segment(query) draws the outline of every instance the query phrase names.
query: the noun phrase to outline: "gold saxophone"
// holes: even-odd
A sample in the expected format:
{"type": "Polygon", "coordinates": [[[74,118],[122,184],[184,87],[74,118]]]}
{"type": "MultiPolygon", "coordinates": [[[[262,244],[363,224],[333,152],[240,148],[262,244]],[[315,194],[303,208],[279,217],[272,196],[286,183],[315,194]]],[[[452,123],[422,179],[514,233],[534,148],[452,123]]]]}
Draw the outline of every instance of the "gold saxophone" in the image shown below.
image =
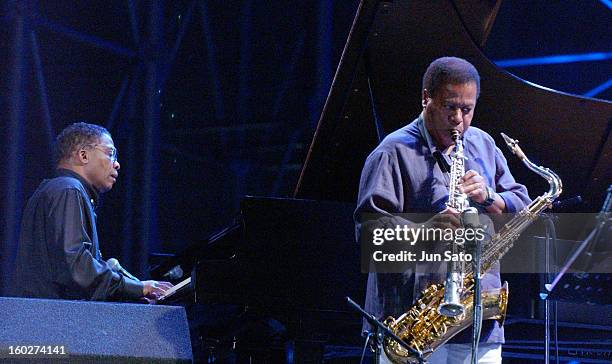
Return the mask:
{"type": "MultiPolygon", "coordinates": [[[[473,284],[473,274],[471,265],[466,267],[461,298],[461,302],[465,309],[462,315],[452,317],[441,315],[438,311],[439,305],[444,301],[444,284],[433,284],[423,291],[419,300],[402,315],[398,318],[388,317],[384,322],[392,332],[425,358],[458,333],[471,325],[472,320],[473,284]]],[[[562,182],[558,175],[549,169],[536,165],[529,160],[518,145],[518,141],[510,138],[502,133],[505,142],[510,149],[527,167],[547,180],[550,186],[549,191],[538,197],[509,221],[499,232],[494,235],[482,254],[482,272],[486,272],[491,266],[508,252],[523,231],[536,220],[540,213],[549,208],[562,191],[562,182]]],[[[508,296],[508,287],[506,281],[501,288],[482,292],[483,319],[489,319],[498,320],[501,325],[505,318],[508,296]]],[[[418,363],[417,358],[391,339],[385,338],[384,349],[387,356],[393,363],[418,363]]]]}

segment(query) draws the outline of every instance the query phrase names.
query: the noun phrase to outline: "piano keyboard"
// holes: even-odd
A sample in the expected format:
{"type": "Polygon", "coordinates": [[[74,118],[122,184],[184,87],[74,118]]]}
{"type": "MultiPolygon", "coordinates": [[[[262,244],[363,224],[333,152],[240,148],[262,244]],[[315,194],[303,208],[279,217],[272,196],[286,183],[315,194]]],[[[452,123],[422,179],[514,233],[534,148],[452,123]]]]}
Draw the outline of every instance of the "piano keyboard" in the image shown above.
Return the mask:
{"type": "Polygon", "coordinates": [[[160,297],[157,301],[162,301],[171,296],[178,291],[178,290],[191,283],[191,277],[188,278],[182,281],[167,291],[166,291],[164,295],[160,297]]]}

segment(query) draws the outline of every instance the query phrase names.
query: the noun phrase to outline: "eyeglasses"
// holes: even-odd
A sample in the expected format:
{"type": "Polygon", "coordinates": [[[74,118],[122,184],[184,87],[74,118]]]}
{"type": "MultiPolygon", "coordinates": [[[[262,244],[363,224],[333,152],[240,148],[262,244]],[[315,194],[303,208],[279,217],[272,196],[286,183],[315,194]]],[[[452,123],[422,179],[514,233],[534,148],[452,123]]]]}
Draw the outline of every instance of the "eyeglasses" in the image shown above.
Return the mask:
{"type": "Polygon", "coordinates": [[[90,144],[87,146],[90,146],[94,148],[94,149],[98,149],[104,152],[113,164],[114,163],[118,160],[118,153],[116,148],[104,146],[106,148],[102,148],[103,145],[97,144],[90,144]]]}

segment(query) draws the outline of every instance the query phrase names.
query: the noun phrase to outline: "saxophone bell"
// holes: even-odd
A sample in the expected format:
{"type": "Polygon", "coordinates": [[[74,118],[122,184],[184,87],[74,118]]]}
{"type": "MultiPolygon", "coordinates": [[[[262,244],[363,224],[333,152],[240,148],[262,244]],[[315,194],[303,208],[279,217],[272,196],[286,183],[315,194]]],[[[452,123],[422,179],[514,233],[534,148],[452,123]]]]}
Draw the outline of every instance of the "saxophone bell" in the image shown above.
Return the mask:
{"type": "MultiPolygon", "coordinates": [[[[456,317],[462,315],[465,311],[465,307],[461,302],[461,294],[463,290],[463,274],[460,272],[450,271],[446,273],[446,277],[443,302],[438,306],[438,313],[447,317],[456,317]]],[[[449,264],[449,270],[452,269],[450,262],[449,264]]]]}

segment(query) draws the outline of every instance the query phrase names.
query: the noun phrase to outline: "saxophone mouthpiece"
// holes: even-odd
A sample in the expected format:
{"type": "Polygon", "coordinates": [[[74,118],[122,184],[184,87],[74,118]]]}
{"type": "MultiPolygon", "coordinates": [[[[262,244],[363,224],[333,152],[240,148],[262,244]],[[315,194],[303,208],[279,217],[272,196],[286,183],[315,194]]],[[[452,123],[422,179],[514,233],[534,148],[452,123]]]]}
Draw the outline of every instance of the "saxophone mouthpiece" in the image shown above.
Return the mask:
{"type": "Polygon", "coordinates": [[[455,142],[460,139],[460,132],[458,130],[454,129],[450,131],[451,136],[451,139],[455,142]]]}
{"type": "Polygon", "coordinates": [[[521,149],[518,144],[518,140],[515,140],[509,137],[505,134],[503,133],[504,132],[500,133],[509,149],[511,150],[513,154],[515,154],[518,158],[522,160],[526,158],[526,157],[521,149]]]}
{"type": "Polygon", "coordinates": [[[517,140],[514,140],[509,137],[504,133],[502,133],[504,132],[500,133],[508,147],[512,149],[518,142],[517,140]]]}

